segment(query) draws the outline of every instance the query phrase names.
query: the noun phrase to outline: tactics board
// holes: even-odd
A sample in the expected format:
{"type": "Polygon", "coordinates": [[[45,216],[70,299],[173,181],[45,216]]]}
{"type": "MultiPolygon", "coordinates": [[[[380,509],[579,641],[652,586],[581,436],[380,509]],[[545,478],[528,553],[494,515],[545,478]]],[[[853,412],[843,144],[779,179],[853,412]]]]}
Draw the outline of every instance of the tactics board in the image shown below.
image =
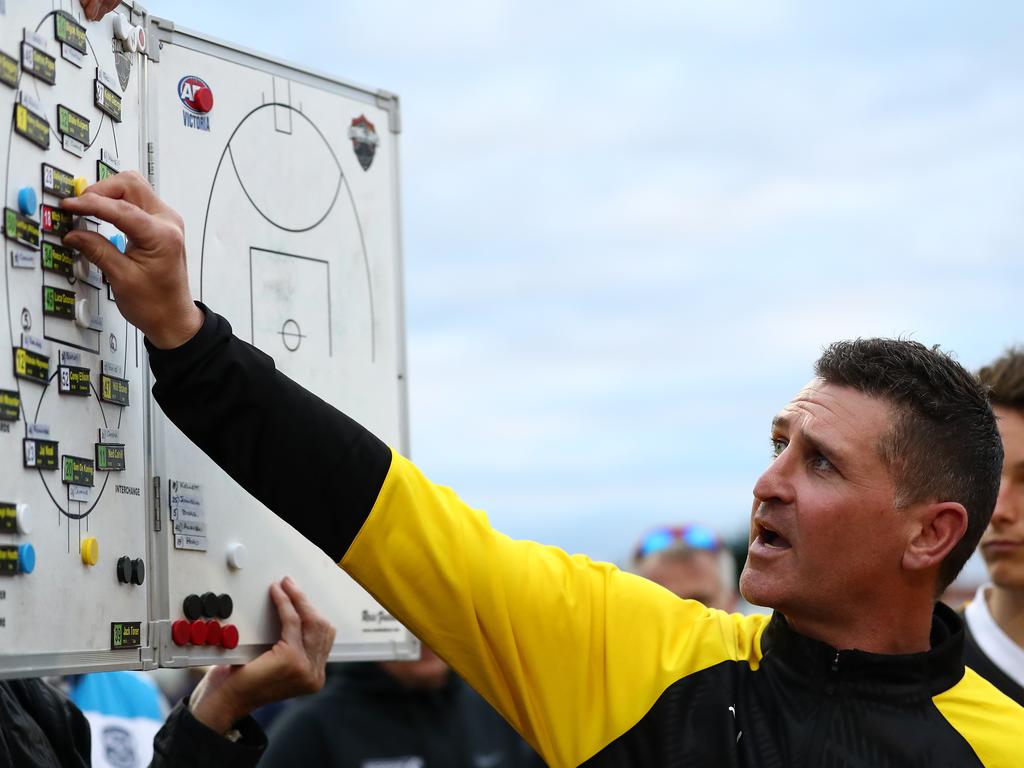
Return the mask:
{"type": "MultiPolygon", "coordinates": [[[[155,20],[152,38],[160,43],[158,62],[151,68],[148,137],[158,192],[185,220],[191,286],[195,296],[228,319],[237,335],[271,355],[280,370],[356,419],[401,451],[407,444],[397,188],[397,101],[393,96],[366,91],[244,51],[155,20]]],[[[302,561],[306,541],[235,484],[157,412],[154,416],[154,454],[169,526],[156,542],[165,556],[169,622],[182,621],[187,596],[227,590],[232,596],[241,637],[259,645],[276,638],[265,578],[292,575],[320,607],[326,607],[338,630],[334,660],[419,654],[412,638],[324,554],[302,561]],[[240,544],[264,580],[232,567],[226,559],[240,544]],[[190,488],[187,508],[173,489],[190,488]]],[[[207,660],[207,647],[175,644],[166,624],[160,636],[162,662],[188,664],[207,660]]],[[[266,450],[295,451],[303,447],[281,445],[266,450]]]]}
{"type": "Polygon", "coordinates": [[[104,223],[62,215],[58,202],[105,176],[138,169],[186,219],[192,292],[230,320],[238,335],[267,351],[287,374],[358,419],[400,450],[407,446],[398,205],[397,100],[187,33],[127,2],[101,22],[85,22],[78,0],[0,1],[0,107],[11,115],[6,141],[0,139],[4,210],[3,267],[0,274],[0,328],[10,355],[0,374],[0,677],[242,661],[262,651],[278,634],[267,592],[270,581],[289,573],[339,628],[333,659],[414,657],[419,643],[314,547],[241,490],[166,421],[148,393],[151,383],[142,336],[121,317],[104,276],[59,241],[67,226],[88,227],[125,246],[123,235],[104,223]],[[185,618],[232,629],[221,643],[174,643],[172,625],[185,618]]]}

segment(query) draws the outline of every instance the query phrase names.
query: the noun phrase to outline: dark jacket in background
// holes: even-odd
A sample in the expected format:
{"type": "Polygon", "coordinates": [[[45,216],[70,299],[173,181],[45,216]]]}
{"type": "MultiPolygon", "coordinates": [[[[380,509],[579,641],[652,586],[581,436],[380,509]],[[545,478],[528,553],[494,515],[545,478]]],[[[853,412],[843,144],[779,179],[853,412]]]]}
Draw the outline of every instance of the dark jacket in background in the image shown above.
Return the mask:
{"type": "MultiPolygon", "coordinates": [[[[88,768],[91,761],[91,735],[88,722],[80,710],[62,693],[41,679],[0,680],[0,767],[5,768],[88,768]]],[[[263,733],[250,717],[236,724],[242,735],[240,741],[232,742],[206,727],[194,718],[182,702],[175,707],[154,740],[153,768],[248,768],[256,765],[266,743],[263,733]]]]}
{"type": "MultiPolygon", "coordinates": [[[[1015,681],[990,659],[979,646],[969,626],[965,625],[964,663],[988,681],[1003,693],[1024,707],[1024,688],[1015,681]]],[[[1024,764],[1024,756],[1022,756],[1022,764],[1024,764]]]]}
{"type": "Polygon", "coordinates": [[[536,768],[544,765],[539,758],[499,715],[478,694],[452,672],[443,688],[432,690],[411,690],[402,686],[377,664],[363,663],[329,666],[330,677],[322,691],[298,702],[279,717],[270,731],[270,743],[259,768],[293,768],[297,766],[329,766],[333,768],[363,768],[366,764],[379,768],[536,768]]]}

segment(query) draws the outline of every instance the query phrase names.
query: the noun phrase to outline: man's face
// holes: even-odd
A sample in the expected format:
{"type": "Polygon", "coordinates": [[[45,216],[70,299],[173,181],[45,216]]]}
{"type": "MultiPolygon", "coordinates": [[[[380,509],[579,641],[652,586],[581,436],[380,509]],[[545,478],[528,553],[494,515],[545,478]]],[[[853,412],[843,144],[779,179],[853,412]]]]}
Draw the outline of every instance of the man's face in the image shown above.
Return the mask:
{"type": "Polygon", "coordinates": [[[644,559],[637,568],[638,574],[668,589],[679,597],[696,600],[709,607],[729,611],[734,610],[736,601],[733,590],[723,586],[718,552],[694,550],[683,555],[677,552],[656,553],[644,559]]]}
{"type": "Polygon", "coordinates": [[[414,661],[395,661],[379,662],[381,668],[406,688],[414,690],[431,690],[441,688],[446,682],[450,673],[448,665],[442,660],[426,645],[421,645],[421,659],[414,661]]]}
{"type": "Polygon", "coordinates": [[[1017,410],[996,406],[994,410],[1004,449],[1004,461],[998,498],[990,523],[981,540],[980,546],[991,580],[1000,587],[1019,591],[1024,590],[1024,416],[1017,410]]]}
{"type": "Polygon", "coordinates": [[[895,487],[879,451],[879,439],[889,430],[894,414],[890,404],[847,387],[834,385],[815,378],[773,419],[771,463],[755,485],[748,559],[740,580],[740,592],[749,602],[782,610],[791,620],[802,617],[826,621],[851,610],[863,610],[866,603],[883,597],[899,573],[906,535],[906,519],[895,510],[895,487]]]}

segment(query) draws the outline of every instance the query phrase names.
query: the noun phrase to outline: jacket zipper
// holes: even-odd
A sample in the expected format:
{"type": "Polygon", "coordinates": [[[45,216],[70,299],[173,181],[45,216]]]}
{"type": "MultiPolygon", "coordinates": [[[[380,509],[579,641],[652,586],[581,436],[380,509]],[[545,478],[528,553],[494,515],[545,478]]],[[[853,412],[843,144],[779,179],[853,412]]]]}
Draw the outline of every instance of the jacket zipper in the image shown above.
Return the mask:
{"type": "Polygon", "coordinates": [[[803,764],[810,766],[822,765],[826,738],[828,727],[839,704],[839,693],[838,689],[840,666],[840,653],[837,649],[834,654],[826,678],[822,703],[815,724],[814,730],[806,754],[807,758],[803,764]]]}

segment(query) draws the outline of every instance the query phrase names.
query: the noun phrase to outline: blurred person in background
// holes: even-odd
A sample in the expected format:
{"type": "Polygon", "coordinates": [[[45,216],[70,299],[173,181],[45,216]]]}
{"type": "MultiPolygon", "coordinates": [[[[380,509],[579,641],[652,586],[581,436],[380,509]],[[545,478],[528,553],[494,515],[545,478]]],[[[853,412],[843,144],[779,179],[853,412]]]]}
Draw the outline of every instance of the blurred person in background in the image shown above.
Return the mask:
{"type": "Polygon", "coordinates": [[[462,680],[425,644],[420,660],[328,665],[328,680],[322,692],[287,707],[269,731],[269,747],[260,763],[260,768],[289,768],[295,765],[352,768],[542,768],[543,762],[490,705],[462,680]]]}
{"type": "Polygon", "coordinates": [[[1005,454],[999,493],[991,521],[980,542],[980,549],[991,582],[981,586],[964,611],[967,627],[965,646],[965,662],[1009,697],[1024,706],[1024,349],[1014,348],[978,372],[979,378],[989,389],[1005,454]]]}
{"type": "Polygon", "coordinates": [[[171,708],[153,676],[147,673],[132,671],[114,671],[71,676],[67,677],[59,687],[82,712],[88,721],[91,734],[91,768],[142,768],[149,765],[152,759],[154,738],[169,715],[171,708]]]}
{"type": "Polygon", "coordinates": [[[700,525],[658,527],[645,534],[636,545],[632,559],[633,572],[662,586],[682,598],[696,600],[708,607],[731,612],[737,609],[738,598],[735,562],[730,552],[715,532],[700,525]]]}

